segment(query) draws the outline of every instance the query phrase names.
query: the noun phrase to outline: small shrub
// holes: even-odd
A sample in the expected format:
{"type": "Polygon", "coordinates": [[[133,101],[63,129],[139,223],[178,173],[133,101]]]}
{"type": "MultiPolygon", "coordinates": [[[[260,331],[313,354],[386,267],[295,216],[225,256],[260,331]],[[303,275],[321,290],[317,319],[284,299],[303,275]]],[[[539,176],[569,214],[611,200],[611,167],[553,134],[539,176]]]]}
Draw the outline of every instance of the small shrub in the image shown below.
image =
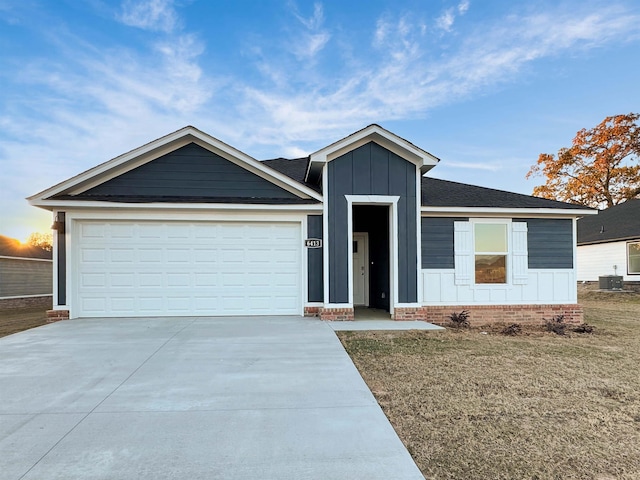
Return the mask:
{"type": "Polygon", "coordinates": [[[564,320],[564,315],[555,315],[552,319],[548,320],[543,318],[545,322],[547,331],[554,333],[558,335],[565,335],[566,333],[567,325],[564,320]]]}
{"type": "Polygon", "coordinates": [[[464,310],[459,313],[453,312],[449,317],[452,325],[458,328],[468,328],[470,325],[469,319],[470,315],[469,311],[464,310]]]}
{"type": "Polygon", "coordinates": [[[594,326],[584,323],[582,324],[577,326],[572,329],[573,332],[583,334],[589,334],[593,333],[595,327],[594,326]]]}
{"type": "Polygon", "coordinates": [[[500,333],[503,335],[514,336],[519,335],[522,331],[522,327],[518,324],[514,323],[509,325],[502,329],[500,333]]]}

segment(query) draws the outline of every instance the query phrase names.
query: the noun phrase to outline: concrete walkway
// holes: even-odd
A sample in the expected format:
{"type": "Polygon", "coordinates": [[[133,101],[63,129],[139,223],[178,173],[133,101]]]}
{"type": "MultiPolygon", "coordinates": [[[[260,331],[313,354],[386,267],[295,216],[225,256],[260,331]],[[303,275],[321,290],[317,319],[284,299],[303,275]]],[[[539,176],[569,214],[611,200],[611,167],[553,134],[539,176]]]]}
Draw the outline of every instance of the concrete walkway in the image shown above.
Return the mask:
{"type": "Polygon", "coordinates": [[[0,479],[419,479],[423,478],[339,342],[330,326],[318,320],[294,318],[190,318],[69,320],[0,338],[0,479]]]}

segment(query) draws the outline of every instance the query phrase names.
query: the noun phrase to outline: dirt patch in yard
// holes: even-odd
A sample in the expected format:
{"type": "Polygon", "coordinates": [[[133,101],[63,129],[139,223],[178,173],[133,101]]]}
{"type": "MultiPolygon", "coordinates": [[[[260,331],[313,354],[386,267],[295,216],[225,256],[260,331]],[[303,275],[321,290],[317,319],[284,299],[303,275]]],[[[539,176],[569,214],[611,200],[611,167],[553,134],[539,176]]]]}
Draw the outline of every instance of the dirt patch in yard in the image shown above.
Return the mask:
{"type": "Polygon", "coordinates": [[[579,301],[585,306],[585,321],[595,327],[594,333],[560,336],[537,327],[525,327],[514,335],[501,334],[504,325],[481,329],[448,330],[443,332],[341,332],[339,336],[366,381],[426,478],[431,479],[615,479],[640,479],[640,294],[591,292],[579,301]]]}
{"type": "Polygon", "coordinates": [[[41,308],[22,308],[18,309],[6,309],[0,310],[0,337],[8,335],[39,326],[43,325],[47,323],[46,310],[41,308]]]}

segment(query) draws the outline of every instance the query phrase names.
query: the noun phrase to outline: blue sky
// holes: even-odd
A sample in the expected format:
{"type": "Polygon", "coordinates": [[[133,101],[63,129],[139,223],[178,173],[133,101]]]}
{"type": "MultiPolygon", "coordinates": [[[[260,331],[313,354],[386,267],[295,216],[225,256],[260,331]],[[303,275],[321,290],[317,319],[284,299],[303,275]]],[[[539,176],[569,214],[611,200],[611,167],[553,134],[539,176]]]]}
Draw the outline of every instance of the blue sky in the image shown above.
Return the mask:
{"type": "Polygon", "coordinates": [[[25,198],[78,173],[186,125],[193,125],[258,159],[304,156],[369,124],[377,123],[443,159],[430,176],[528,194],[541,181],[523,178],[540,153],[553,153],[570,143],[577,130],[594,126],[607,116],[640,111],[640,4],[637,0],[575,1],[432,0],[359,1],[137,0],[112,1],[94,0],[0,0],[0,233],[24,240],[31,231],[47,230],[52,221],[49,213],[28,205],[25,198]]]}

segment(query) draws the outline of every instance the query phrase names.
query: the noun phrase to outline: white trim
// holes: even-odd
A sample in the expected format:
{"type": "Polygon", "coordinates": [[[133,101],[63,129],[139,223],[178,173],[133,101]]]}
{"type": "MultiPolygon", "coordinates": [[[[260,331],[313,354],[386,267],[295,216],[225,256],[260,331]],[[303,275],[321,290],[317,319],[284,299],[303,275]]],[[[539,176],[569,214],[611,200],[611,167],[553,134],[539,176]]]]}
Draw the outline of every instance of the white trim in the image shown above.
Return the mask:
{"type": "Polygon", "coordinates": [[[45,198],[64,192],[74,192],[79,193],[108,180],[192,142],[228,160],[298,196],[305,198],[311,198],[322,201],[322,195],[310,188],[263,164],[257,160],[221,141],[191,126],[187,126],[179,130],[101,164],[95,167],[32,196],[27,198],[32,205],[41,206],[45,198]]]}
{"type": "MultiPolygon", "coordinates": [[[[73,281],[77,272],[73,270],[73,250],[74,246],[73,241],[73,231],[74,221],[72,221],[72,217],[68,211],[65,211],[65,262],[66,266],[65,275],[65,282],[66,286],[65,295],[65,303],[66,309],[68,309],[70,314],[70,318],[74,318],[72,316],[73,289],[72,291],[73,281]]],[[[55,304],[59,304],[57,300],[55,304]]]]}
{"type": "Polygon", "coordinates": [[[31,204],[47,209],[54,209],[58,208],[66,210],[70,209],[83,208],[122,209],[150,209],[197,210],[269,210],[314,211],[318,211],[322,209],[322,204],[279,204],[275,205],[267,204],[247,204],[203,203],[166,203],[162,202],[144,203],[127,203],[99,201],[67,200],[43,200],[39,202],[31,204]]]}
{"type": "Polygon", "coordinates": [[[340,309],[353,308],[353,304],[351,303],[327,303],[329,304],[324,304],[324,308],[327,309],[340,309]]]}
{"type": "Polygon", "coordinates": [[[567,216],[580,217],[586,215],[595,215],[599,211],[590,209],[574,209],[552,208],[513,208],[491,207],[439,207],[421,206],[420,213],[457,214],[464,216],[476,216],[486,214],[500,216],[513,216],[517,217],[528,216],[567,216]]]}
{"type": "Polygon", "coordinates": [[[0,300],[8,300],[15,299],[32,298],[47,297],[51,297],[54,295],[52,294],[35,294],[31,295],[24,295],[12,296],[0,297],[0,300]]]}
{"type": "Polygon", "coordinates": [[[306,302],[304,305],[304,307],[323,307],[325,303],[321,302],[306,302]]]}
{"type": "Polygon", "coordinates": [[[411,303],[399,303],[394,306],[397,308],[419,308],[423,306],[424,305],[420,302],[415,302],[411,303]]]}
{"type": "Polygon", "coordinates": [[[416,221],[416,252],[417,260],[416,258],[417,294],[416,298],[418,303],[422,302],[423,291],[422,284],[422,274],[421,276],[422,262],[421,227],[421,218],[422,218],[419,206],[421,201],[421,175],[419,169],[416,167],[416,221]]]}
{"type": "Polygon", "coordinates": [[[640,271],[632,272],[630,268],[631,261],[630,254],[630,246],[636,244],[640,245],[640,241],[636,240],[636,241],[631,240],[625,242],[625,255],[626,271],[623,275],[630,276],[640,276],[640,271]]]}
{"type": "Polygon", "coordinates": [[[26,261],[34,261],[49,262],[53,262],[53,259],[32,258],[28,257],[20,257],[8,256],[0,255],[0,259],[17,260],[26,261]]]}
{"type": "Polygon", "coordinates": [[[308,301],[308,296],[309,292],[308,287],[309,284],[308,279],[308,253],[309,249],[304,246],[304,241],[308,236],[308,217],[304,216],[301,220],[300,227],[300,236],[301,246],[300,244],[301,258],[300,281],[302,288],[301,300],[302,306],[302,315],[304,315],[304,306],[308,301]]]}
{"type": "MultiPolygon", "coordinates": [[[[397,240],[398,232],[398,219],[397,206],[400,196],[368,195],[345,195],[347,202],[347,234],[349,239],[353,239],[353,225],[352,221],[353,211],[353,205],[387,205],[389,208],[389,223],[390,229],[389,236],[390,256],[389,260],[390,280],[390,296],[389,303],[390,312],[392,315],[398,296],[398,244],[397,240]]],[[[353,253],[351,247],[348,250],[348,270],[351,277],[353,273],[353,253]]],[[[353,282],[351,278],[348,284],[348,298],[350,303],[353,304],[353,282]]]]}
{"type": "MultiPolygon", "coordinates": [[[[572,239],[573,261],[572,266],[577,275],[578,264],[577,251],[577,218],[574,218],[572,222],[572,234],[573,238],[572,239]]],[[[577,292],[577,285],[576,287],[576,294],[577,292]]]]}

